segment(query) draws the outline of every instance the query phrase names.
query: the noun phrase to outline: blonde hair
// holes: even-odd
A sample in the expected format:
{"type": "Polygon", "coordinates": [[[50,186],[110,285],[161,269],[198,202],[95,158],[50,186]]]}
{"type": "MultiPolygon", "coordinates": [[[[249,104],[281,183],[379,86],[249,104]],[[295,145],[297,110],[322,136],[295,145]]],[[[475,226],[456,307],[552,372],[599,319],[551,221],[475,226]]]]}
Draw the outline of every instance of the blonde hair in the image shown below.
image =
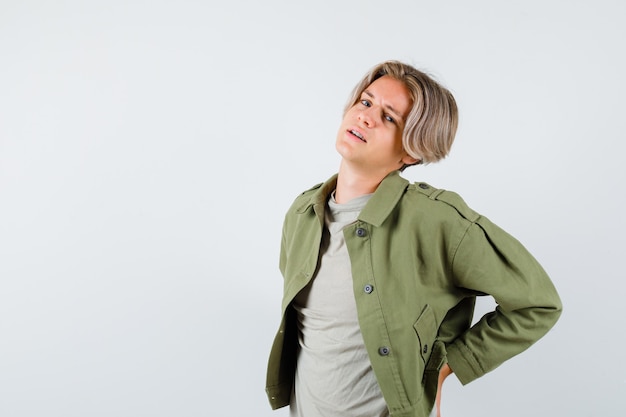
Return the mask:
{"type": "MultiPolygon", "coordinates": [[[[455,99],[450,92],[425,73],[407,64],[397,61],[388,61],[380,64],[371,69],[355,87],[344,109],[344,114],[359,101],[364,90],[377,79],[387,75],[404,83],[410,92],[412,100],[412,107],[406,119],[402,139],[403,148],[412,157],[418,160],[417,164],[437,162],[447,156],[453,143],[458,124],[458,112],[455,99]]],[[[404,165],[402,170],[408,166],[404,165]]]]}

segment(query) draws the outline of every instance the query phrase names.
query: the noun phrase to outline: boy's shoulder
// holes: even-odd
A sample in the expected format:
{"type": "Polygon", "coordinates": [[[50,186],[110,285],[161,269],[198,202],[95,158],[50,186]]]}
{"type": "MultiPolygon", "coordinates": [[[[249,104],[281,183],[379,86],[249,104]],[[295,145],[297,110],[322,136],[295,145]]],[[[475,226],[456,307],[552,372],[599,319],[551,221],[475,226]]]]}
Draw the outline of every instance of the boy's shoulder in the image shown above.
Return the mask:
{"type": "Polygon", "coordinates": [[[463,217],[471,222],[475,222],[480,216],[479,214],[469,207],[463,198],[456,192],[435,187],[425,182],[414,182],[409,185],[408,190],[413,193],[417,193],[418,195],[427,197],[430,201],[442,203],[449,207],[453,208],[457,212],[463,217]]]}

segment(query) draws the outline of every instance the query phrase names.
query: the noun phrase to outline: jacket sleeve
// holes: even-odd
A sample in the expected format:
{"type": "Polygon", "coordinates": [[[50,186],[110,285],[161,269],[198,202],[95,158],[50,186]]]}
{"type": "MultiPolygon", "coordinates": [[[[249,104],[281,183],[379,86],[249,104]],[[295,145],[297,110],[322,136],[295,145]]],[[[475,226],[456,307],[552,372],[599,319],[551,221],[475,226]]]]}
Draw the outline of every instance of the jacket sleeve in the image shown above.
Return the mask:
{"type": "Polygon", "coordinates": [[[466,384],[492,370],[508,359],[522,352],[544,335],[558,321],[562,308],[561,301],[553,284],[544,270],[531,254],[514,238],[484,217],[480,216],[469,224],[453,255],[452,272],[456,285],[472,292],[492,295],[497,304],[495,310],[485,315],[474,325],[447,346],[447,361],[462,384],[466,384]]]}

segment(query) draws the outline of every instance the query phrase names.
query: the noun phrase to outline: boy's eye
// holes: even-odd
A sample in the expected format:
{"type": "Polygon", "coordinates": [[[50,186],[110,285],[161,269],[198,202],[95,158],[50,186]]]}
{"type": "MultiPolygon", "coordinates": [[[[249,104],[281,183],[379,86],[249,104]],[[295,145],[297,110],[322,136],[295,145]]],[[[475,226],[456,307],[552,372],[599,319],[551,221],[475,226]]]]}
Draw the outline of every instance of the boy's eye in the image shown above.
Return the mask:
{"type": "Polygon", "coordinates": [[[364,99],[362,99],[361,102],[364,106],[369,107],[371,106],[371,104],[368,100],[364,99]]]}
{"type": "Polygon", "coordinates": [[[391,116],[387,115],[383,116],[386,118],[384,119],[392,123],[395,123],[395,121],[391,116]]]}

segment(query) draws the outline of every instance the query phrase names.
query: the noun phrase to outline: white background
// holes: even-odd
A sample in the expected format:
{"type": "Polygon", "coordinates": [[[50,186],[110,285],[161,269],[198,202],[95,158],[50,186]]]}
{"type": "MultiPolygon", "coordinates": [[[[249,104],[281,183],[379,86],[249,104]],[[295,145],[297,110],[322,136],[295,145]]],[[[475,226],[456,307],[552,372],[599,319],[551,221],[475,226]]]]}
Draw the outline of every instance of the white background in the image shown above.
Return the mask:
{"type": "Polygon", "coordinates": [[[455,94],[462,116],[452,156],[438,164],[406,170],[405,177],[459,192],[469,204],[520,239],[542,263],[559,289],[565,308],[556,327],[534,347],[466,388],[450,377],[444,389],[444,416],[622,416],[626,414],[624,221],[625,81],[626,6],[623,1],[313,1],[50,1],[0,0],[0,416],[286,416],[286,411],[271,412],[264,391],[266,358],[279,320],[282,279],[277,268],[280,230],[284,213],[296,194],[335,173],[339,160],[333,145],[345,99],[363,73],[381,60],[400,59],[428,71],[455,94]]]}

